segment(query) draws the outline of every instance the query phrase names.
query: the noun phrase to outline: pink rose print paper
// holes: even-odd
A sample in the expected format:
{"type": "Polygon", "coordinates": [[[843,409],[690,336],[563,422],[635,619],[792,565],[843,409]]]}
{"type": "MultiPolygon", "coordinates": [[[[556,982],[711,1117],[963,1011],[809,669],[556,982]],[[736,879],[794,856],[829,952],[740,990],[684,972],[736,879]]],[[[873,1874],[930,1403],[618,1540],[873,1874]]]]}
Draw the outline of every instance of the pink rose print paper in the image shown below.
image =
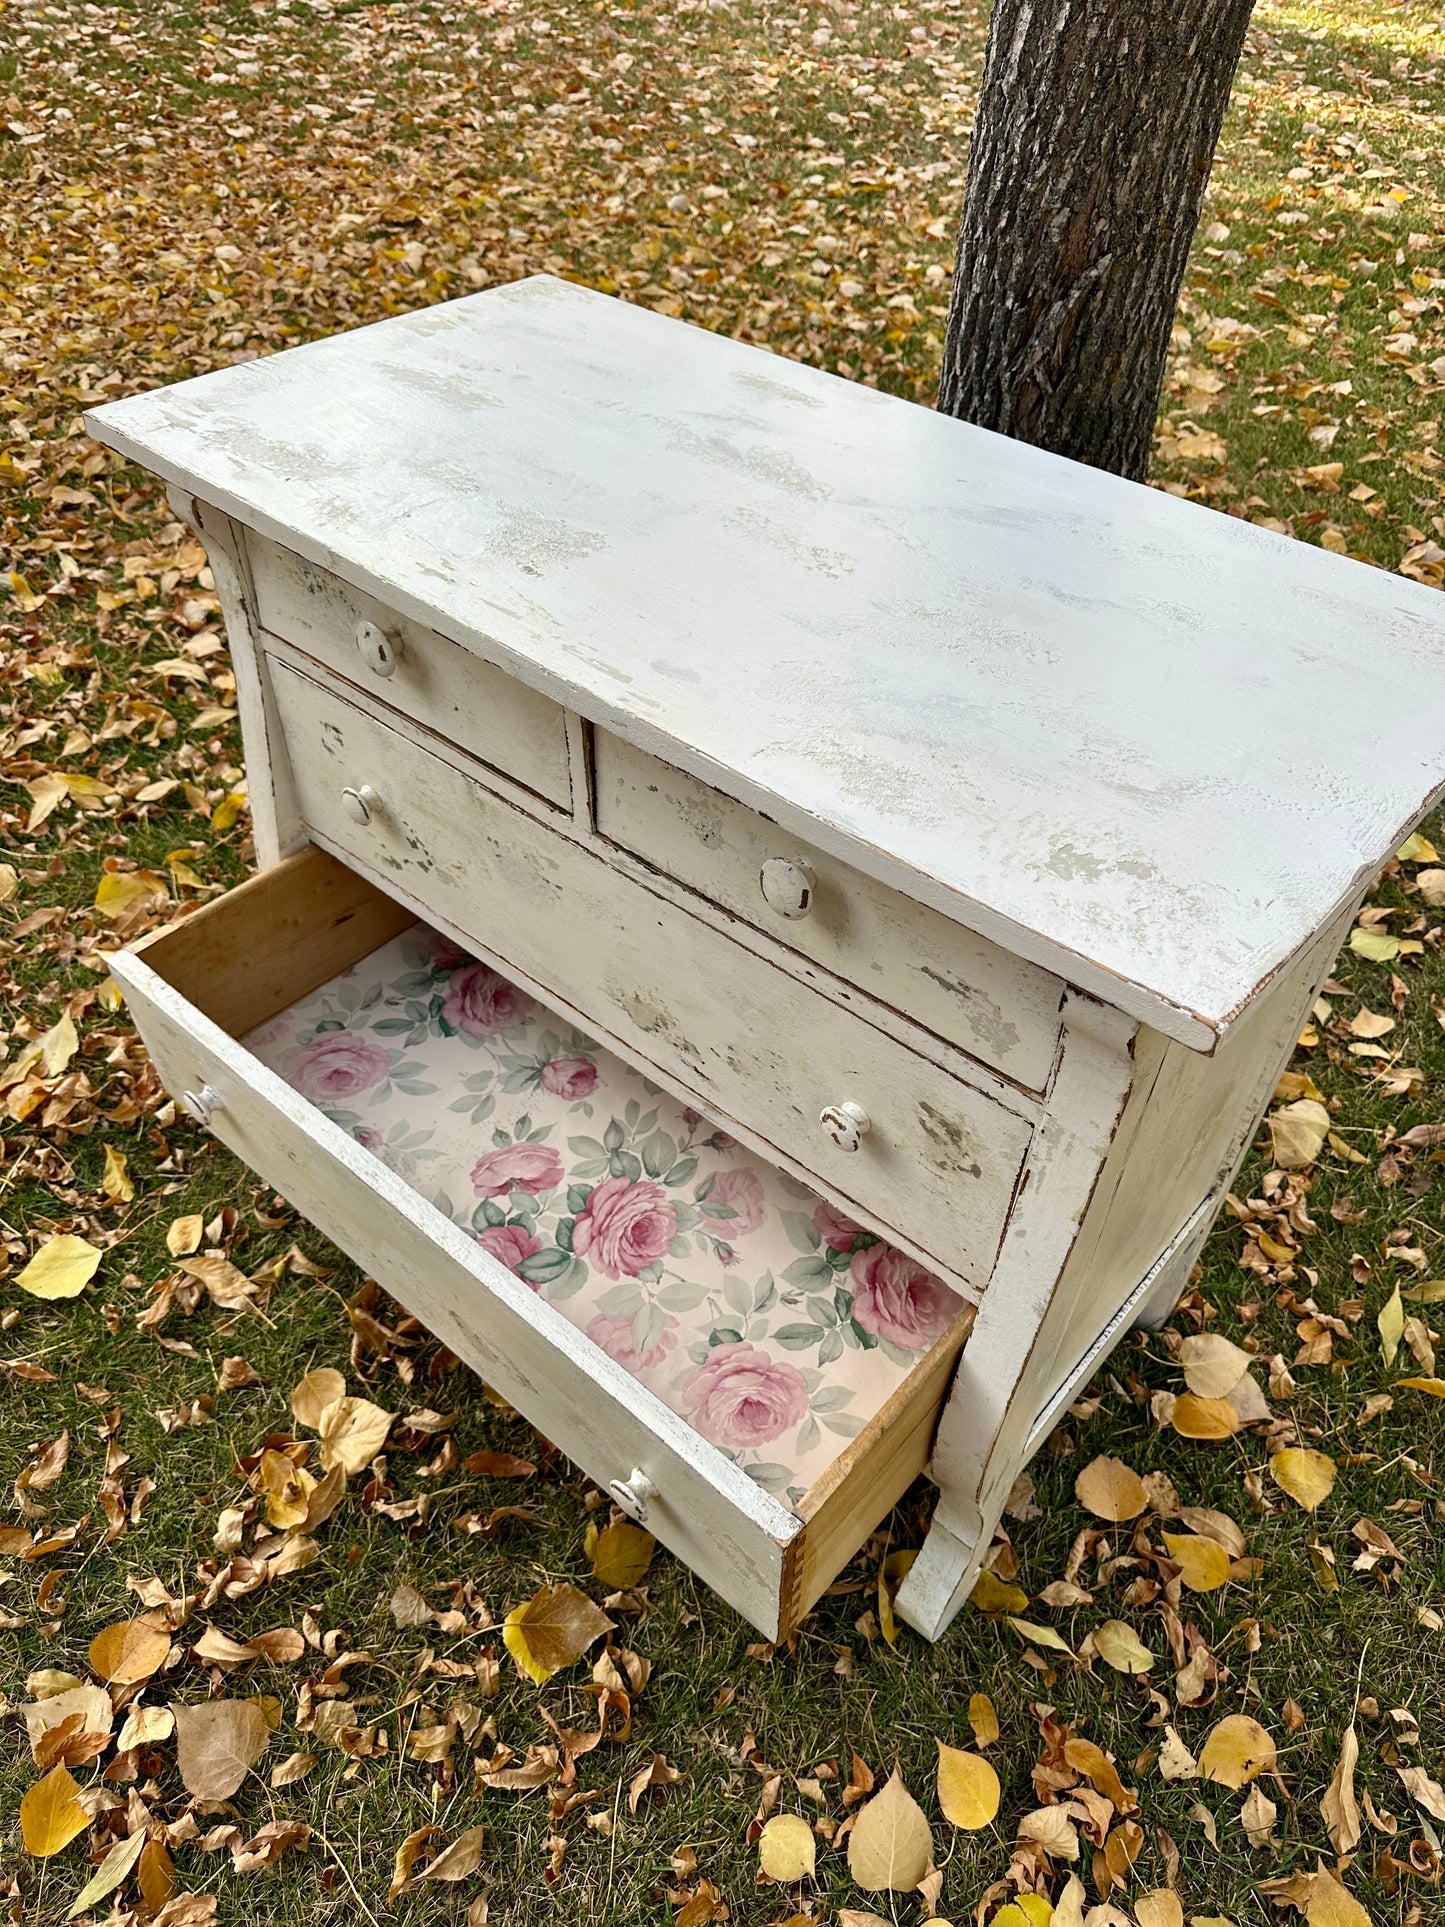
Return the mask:
{"type": "Polygon", "coordinates": [[[245,1040],[256,1055],[464,1230],[769,1491],[793,1505],[963,1311],[963,1300],[922,1268],[752,1153],[446,938],[418,924],[245,1040]]]}

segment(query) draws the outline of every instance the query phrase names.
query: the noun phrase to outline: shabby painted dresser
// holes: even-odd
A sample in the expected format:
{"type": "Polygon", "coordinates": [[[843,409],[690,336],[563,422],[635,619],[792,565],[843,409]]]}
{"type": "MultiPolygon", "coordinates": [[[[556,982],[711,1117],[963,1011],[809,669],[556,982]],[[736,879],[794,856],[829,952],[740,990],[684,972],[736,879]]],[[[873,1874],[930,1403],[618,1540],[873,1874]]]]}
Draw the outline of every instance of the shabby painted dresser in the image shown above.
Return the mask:
{"type": "Polygon", "coordinates": [[[1010,1487],[1061,1409],[1130,1326],[1167,1317],[1369,880],[1440,793],[1445,773],[1445,600],[1422,587],[633,306],[543,276],[98,408],[91,433],[161,475],[208,548],[233,650],[260,873],[113,961],[166,1087],[768,1636],[790,1630],[923,1468],[939,1487],[931,1530],[897,1600],[903,1617],[935,1637],[970,1591],[1010,1487]]]}

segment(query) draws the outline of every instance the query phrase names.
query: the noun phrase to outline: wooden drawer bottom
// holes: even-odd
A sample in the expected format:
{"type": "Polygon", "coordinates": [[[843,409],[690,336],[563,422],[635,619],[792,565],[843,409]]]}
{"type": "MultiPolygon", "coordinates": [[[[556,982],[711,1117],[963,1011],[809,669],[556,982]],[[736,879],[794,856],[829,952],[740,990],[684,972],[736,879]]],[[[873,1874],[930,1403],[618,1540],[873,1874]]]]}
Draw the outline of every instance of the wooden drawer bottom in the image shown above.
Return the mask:
{"type": "Polygon", "coordinates": [[[605,1487],[645,1474],[649,1528],[770,1638],[791,1628],[926,1463],[937,1413],[973,1316],[961,1299],[657,1088],[329,855],[311,848],[115,959],[113,967],[168,1089],[205,1093],[216,1132],[605,1487]]]}

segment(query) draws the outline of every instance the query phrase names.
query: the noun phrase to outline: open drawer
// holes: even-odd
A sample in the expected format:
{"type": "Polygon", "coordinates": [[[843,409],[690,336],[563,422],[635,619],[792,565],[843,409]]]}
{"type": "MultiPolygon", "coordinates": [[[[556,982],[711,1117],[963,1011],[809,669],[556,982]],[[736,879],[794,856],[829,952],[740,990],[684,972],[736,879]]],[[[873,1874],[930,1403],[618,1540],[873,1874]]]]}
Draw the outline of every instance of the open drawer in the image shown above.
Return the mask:
{"type": "Polygon", "coordinates": [[[328,854],[311,847],[111,960],[165,1086],[525,1415],[767,1636],[789,1631],[927,1462],[937,1415],[974,1314],[950,1289],[749,1151],[328,854]]]}

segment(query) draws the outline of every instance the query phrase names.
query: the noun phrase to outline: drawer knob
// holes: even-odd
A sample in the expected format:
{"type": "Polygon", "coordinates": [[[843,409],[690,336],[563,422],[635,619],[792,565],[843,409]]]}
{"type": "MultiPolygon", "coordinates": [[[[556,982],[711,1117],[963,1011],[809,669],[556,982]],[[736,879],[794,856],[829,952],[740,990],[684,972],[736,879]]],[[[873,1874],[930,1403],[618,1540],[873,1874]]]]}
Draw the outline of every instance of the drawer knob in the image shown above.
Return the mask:
{"type": "Polygon", "coordinates": [[[381,807],[379,794],[372,786],[364,784],[354,788],[348,787],[341,791],[342,806],[351,820],[362,825],[368,824],[381,807]]]}
{"type": "Polygon", "coordinates": [[[373,621],[363,620],[356,625],[355,638],[357,648],[366,665],[380,678],[390,678],[395,672],[404,650],[404,645],[400,637],[390,634],[373,621]]]}
{"type": "Polygon", "coordinates": [[[625,1514],[637,1524],[645,1524],[648,1514],[648,1500],[657,1493],[657,1486],[641,1469],[634,1468],[626,1481],[614,1479],[607,1488],[609,1495],[625,1514]]]}
{"type": "Polygon", "coordinates": [[[825,1132],[837,1147],[847,1152],[856,1152],[860,1147],[862,1138],[871,1130],[871,1120],[865,1109],[853,1102],[827,1106],[820,1114],[820,1122],[825,1132]]]}
{"type": "Polygon", "coordinates": [[[765,860],[760,869],[760,888],[765,901],[779,915],[791,921],[805,917],[811,912],[816,885],[815,876],[810,867],[800,862],[776,857],[765,860]]]}
{"type": "Polygon", "coordinates": [[[204,1083],[199,1091],[187,1089],[181,1094],[181,1103],[186,1112],[203,1127],[209,1127],[214,1113],[223,1108],[222,1100],[218,1092],[208,1083],[204,1083]]]}

